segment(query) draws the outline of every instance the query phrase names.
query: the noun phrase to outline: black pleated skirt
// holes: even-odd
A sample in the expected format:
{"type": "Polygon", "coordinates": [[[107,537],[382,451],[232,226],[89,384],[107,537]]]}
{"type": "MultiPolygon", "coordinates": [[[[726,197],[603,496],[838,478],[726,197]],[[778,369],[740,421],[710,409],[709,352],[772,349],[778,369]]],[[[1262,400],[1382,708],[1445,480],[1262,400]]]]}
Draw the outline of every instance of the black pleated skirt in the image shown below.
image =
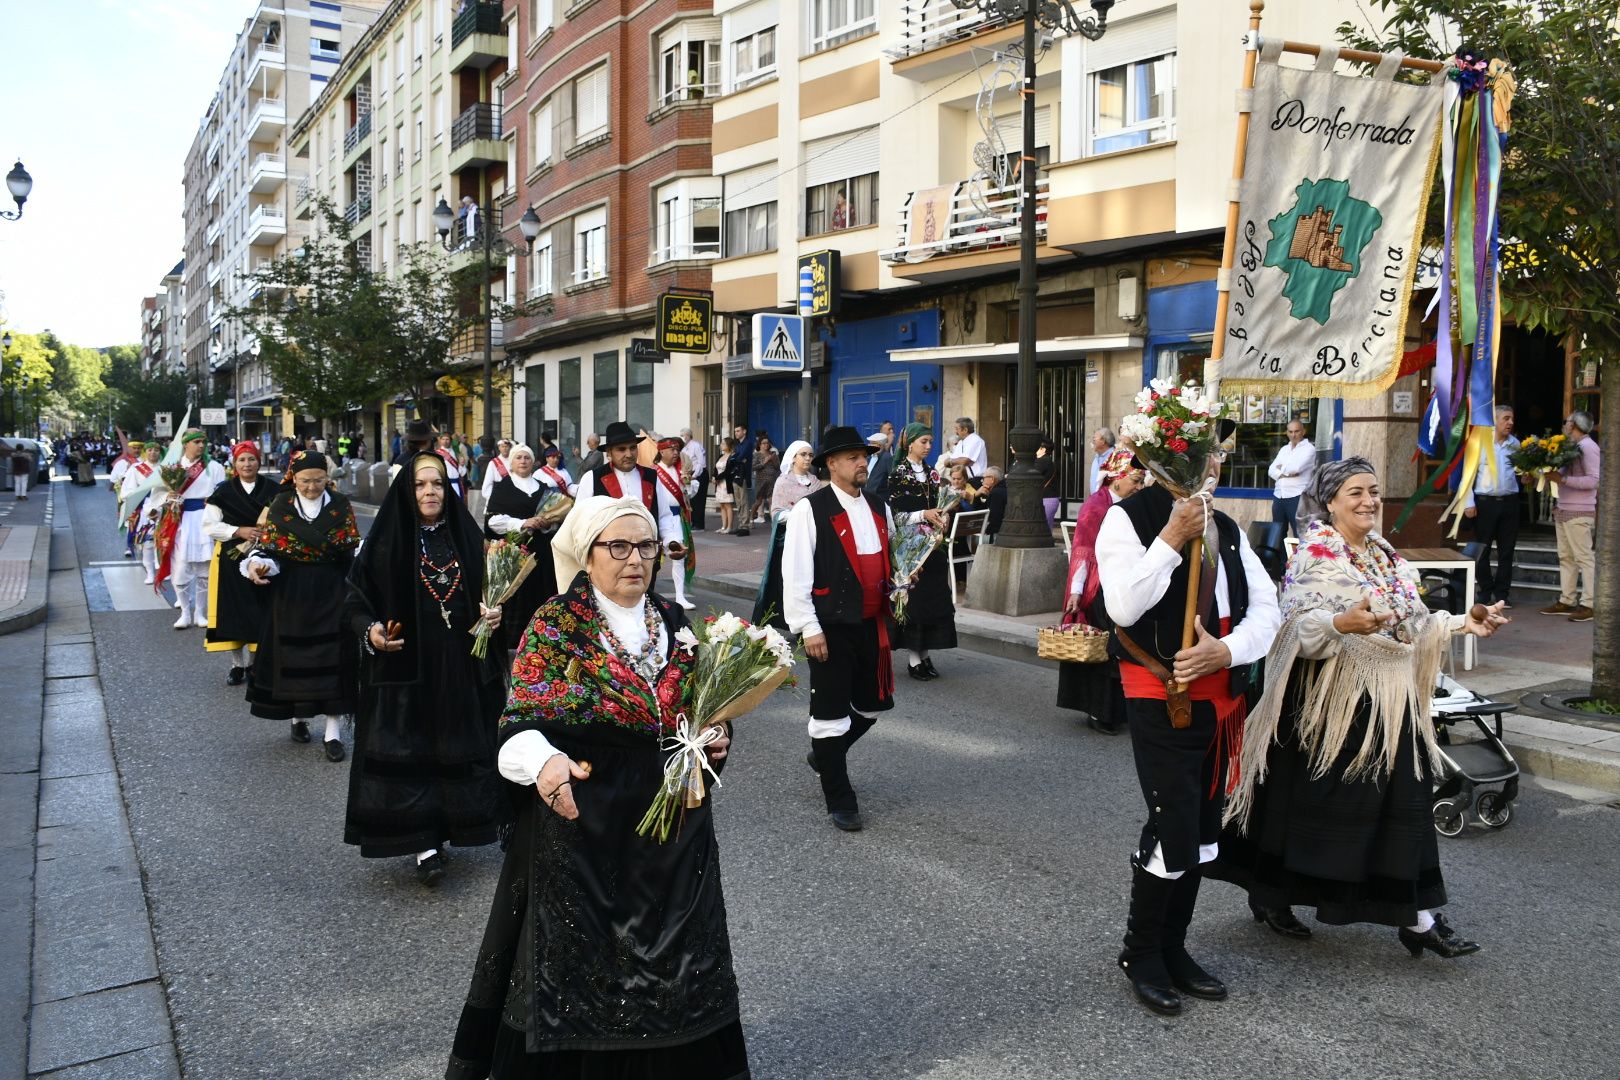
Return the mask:
{"type": "Polygon", "coordinates": [[[525,1034],[502,1022],[495,1038],[491,1080],[677,1080],[748,1080],[750,1074],[741,1022],[733,1021],[718,1030],[693,1041],[674,1046],[651,1049],[632,1049],[601,1051],[564,1051],[528,1053],[525,1034]]]}
{"type": "Polygon", "coordinates": [[[1084,712],[1105,726],[1115,726],[1125,722],[1124,697],[1116,660],[1110,659],[1098,663],[1060,662],[1059,667],[1057,707],[1084,712]]]}

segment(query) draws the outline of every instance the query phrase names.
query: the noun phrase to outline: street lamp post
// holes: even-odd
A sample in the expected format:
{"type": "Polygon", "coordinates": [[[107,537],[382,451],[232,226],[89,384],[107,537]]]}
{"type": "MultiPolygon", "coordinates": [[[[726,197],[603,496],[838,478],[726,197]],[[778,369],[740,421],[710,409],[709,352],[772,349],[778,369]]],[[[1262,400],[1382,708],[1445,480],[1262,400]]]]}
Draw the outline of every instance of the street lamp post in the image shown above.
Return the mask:
{"type": "MultiPolygon", "coordinates": [[[[495,257],[528,256],[533,253],[533,244],[541,229],[541,221],[531,205],[520,218],[519,227],[526,243],[521,247],[494,235],[492,209],[485,205],[478,208],[484,260],[483,307],[483,378],[484,434],[492,439],[499,438],[498,418],[493,385],[493,290],[489,269],[495,257]]],[[[435,227],[446,250],[453,250],[448,239],[457,218],[442,195],[432,214],[435,227]]]]}
{"type": "Polygon", "coordinates": [[[19,159],[6,176],[6,185],[17,207],[16,211],[0,211],[0,218],[17,221],[22,215],[23,207],[31,191],[33,180],[19,159]]]}
{"type": "Polygon", "coordinates": [[[1069,0],[951,0],[958,9],[975,9],[994,19],[1022,21],[1022,143],[1020,157],[1020,255],[1017,291],[1019,306],[1015,422],[1008,440],[1016,457],[1006,475],[1008,501],[1003,522],[994,544],[980,551],[969,577],[969,603],[1015,615],[1048,611],[1060,590],[1044,579],[1062,574],[1044,512],[1041,474],[1035,463],[1041,435],[1036,414],[1036,378],[1038,270],[1037,263],[1037,188],[1035,102],[1039,32],[1060,31],[1094,40],[1102,38],[1114,0],[1090,0],[1095,17],[1080,18],[1069,0]]]}

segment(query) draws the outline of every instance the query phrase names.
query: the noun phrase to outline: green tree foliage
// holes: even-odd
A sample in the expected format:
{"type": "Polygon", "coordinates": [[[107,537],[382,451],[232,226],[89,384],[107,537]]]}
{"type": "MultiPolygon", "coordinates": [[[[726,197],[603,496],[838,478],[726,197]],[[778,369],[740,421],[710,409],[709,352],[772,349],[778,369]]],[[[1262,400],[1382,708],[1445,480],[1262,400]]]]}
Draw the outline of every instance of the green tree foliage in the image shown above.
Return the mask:
{"type": "Polygon", "coordinates": [[[470,271],[451,272],[444,253],[429,243],[403,247],[394,277],[387,284],[390,305],[397,315],[383,342],[383,374],[386,392],[407,394],[412,400],[421,401],[432,393],[436,378],[445,371],[453,344],[466,338],[466,331],[482,325],[479,273],[487,271],[481,261],[470,271]]]}
{"type": "Polygon", "coordinates": [[[357,258],[349,226],[324,198],[316,208],[323,228],[295,252],[277,259],[256,274],[260,294],[246,306],[229,311],[256,338],[271,376],[292,408],[330,422],[383,392],[381,336],[395,323],[384,284],[357,258]]]}
{"type": "MultiPolygon", "coordinates": [[[[1517,85],[1501,185],[1500,208],[1504,268],[1501,279],[1503,313],[1521,326],[1561,334],[1586,357],[1608,362],[1620,357],[1620,83],[1620,20],[1614,0],[1368,0],[1369,13],[1382,26],[1343,24],[1339,36],[1351,46],[1441,58],[1463,47],[1510,62],[1517,85]]],[[[1593,678],[1595,697],[1620,701],[1620,574],[1602,573],[1596,585],[1593,678]]],[[[1597,522],[1597,565],[1608,568],[1620,566],[1620,432],[1609,431],[1605,440],[1597,522]]],[[[1620,378],[1605,370],[1602,395],[1602,415],[1620,419],[1620,378]]],[[[1441,220],[1431,213],[1430,229],[1438,234],[1441,220]]]]}

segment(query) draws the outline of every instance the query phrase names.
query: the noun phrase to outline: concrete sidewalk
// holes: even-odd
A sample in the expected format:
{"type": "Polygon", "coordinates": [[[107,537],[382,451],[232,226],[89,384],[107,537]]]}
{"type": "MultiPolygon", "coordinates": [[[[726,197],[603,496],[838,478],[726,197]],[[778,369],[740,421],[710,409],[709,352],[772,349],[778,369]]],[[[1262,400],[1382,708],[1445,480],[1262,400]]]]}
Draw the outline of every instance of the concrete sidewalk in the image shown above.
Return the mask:
{"type": "MultiPolygon", "coordinates": [[[[1542,695],[1585,690],[1591,679],[1592,624],[1538,615],[1538,601],[1528,598],[1510,611],[1513,621],[1488,640],[1478,642],[1478,658],[1473,671],[1462,670],[1459,648],[1454,678],[1475,693],[1516,704],[1515,712],[1503,716],[1504,739],[1523,769],[1542,778],[1620,794],[1620,722],[1599,716],[1569,717],[1544,704],[1542,695]]],[[[738,611],[747,615],[757,590],[768,543],[768,527],[755,525],[751,537],[740,538],[710,533],[697,533],[699,584],[746,602],[738,611]]],[[[963,607],[959,589],[956,622],[960,647],[1017,661],[1045,664],[1036,654],[1036,631],[1057,621],[1057,614],[1015,617],[963,607]]],[[[1453,734],[1467,736],[1460,726],[1453,734]]]]}
{"type": "Polygon", "coordinates": [[[33,489],[28,499],[19,502],[8,493],[0,496],[0,635],[22,631],[45,620],[47,608],[49,549],[50,533],[55,503],[53,485],[33,489]]]}

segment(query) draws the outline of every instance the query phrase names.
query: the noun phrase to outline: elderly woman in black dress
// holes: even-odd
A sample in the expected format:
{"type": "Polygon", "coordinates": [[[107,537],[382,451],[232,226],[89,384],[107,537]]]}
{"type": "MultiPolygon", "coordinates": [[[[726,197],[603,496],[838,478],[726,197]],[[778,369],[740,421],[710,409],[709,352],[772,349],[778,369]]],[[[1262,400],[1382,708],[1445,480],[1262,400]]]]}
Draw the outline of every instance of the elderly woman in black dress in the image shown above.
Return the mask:
{"type": "MultiPolygon", "coordinates": [[[[912,678],[924,681],[940,677],[930,655],[935,650],[956,648],[957,640],[949,574],[948,546],[942,545],[931,554],[913,583],[904,621],[899,627],[898,646],[909,650],[908,670],[912,678]]],[[[889,506],[899,528],[923,522],[943,531],[949,529],[949,514],[936,509],[941,480],[926,464],[933,442],[929,427],[915,423],[907,425],[901,434],[898,458],[889,477],[889,506]]]]}
{"type": "Polygon", "coordinates": [[[361,699],[356,725],[344,838],[367,858],[414,856],[417,876],[424,885],[434,886],[446,871],[445,847],[492,844],[510,814],[495,767],[495,725],[505,700],[504,655],[497,649],[483,659],[471,655],[471,629],[483,614],[499,621],[501,610],[482,606],[484,538],[462,499],[451,497],[447,463],[436,454],[420,453],[399,470],[350,573],[343,619],[350,635],[363,643],[360,671],[361,699]]]}
{"type": "Polygon", "coordinates": [[[542,503],[550,494],[572,495],[572,485],[554,466],[544,471],[538,469],[534,453],[528,446],[519,444],[511,450],[509,456],[509,474],[493,485],[486,512],[485,533],[491,539],[510,538],[536,557],[536,567],[504,607],[503,632],[507,649],[517,648],[533,612],[559,592],[549,545],[559,524],[542,520],[540,513],[542,503]]]}
{"type": "Polygon", "coordinates": [[[1417,574],[1380,534],[1381,492],[1372,464],[1356,456],[1318,466],[1308,493],[1319,511],[1290,561],[1281,600],[1283,623],[1267,660],[1266,692],[1246,719],[1237,788],[1229,800],[1217,859],[1205,873],[1246,887],[1255,919],[1290,937],[1310,937],[1310,932],[1291,912],[1290,905],[1314,906],[1319,921],[1330,924],[1365,922],[1397,927],[1399,940],[1415,957],[1426,950],[1451,959],[1479,949],[1454,932],[1435,910],[1447,901],[1432,814],[1432,787],[1438,747],[1428,703],[1451,636],[1463,632],[1486,638],[1507,621],[1498,604],[1482,609],[1483,619],[1428,610],[1421,599],[1417,574]]]}
{"type": "MultiPolygon", "coordinates": [[[[593,496],[577,504],[552,542],[557,572],[567,591],[539,608],[512,667],[510,698],[500,722],[500,769],[517,801],[518,815],[447,1068],[447,1080],[672,1080],[745,1080],[749,1075],[719,872],[719,854],[708,797],[687,815],[666,844],[636,835],[636,827],[660,786],[666,754],[660,747],[691,700],[693,658],[675,638],[687,624],[682,609],[650,591],[660,554],[656,523],[639,501],[593,496]]],[[[707,749],[714,767],[721,768],[730,740],[723,737],[707,749]]]]}

